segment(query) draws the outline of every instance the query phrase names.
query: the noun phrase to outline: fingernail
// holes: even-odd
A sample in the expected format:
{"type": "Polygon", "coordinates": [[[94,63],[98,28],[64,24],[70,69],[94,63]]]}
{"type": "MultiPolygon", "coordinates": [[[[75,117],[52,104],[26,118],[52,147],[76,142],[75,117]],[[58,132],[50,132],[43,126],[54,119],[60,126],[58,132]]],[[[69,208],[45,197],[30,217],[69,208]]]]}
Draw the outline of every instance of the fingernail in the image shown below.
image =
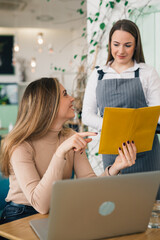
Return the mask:
{"type": "Polygon", "coordinates": [[[123,146],[125,146],[126,145],[124,141],[123,146]]]}
{"type": "Polygon", "coordinates": [[[95,132],[95,134],[98,134],[98,132],[95,132]]]}
{"type": "Polygon", "coordinates": [[[119,147],[120,152],[121,150],[121,148],[119,147]]]}
{"type": "Polygon", "coordinates": [[[131,142],[134,144],[134,141],[131,142]]]}
{"type": "Polygon", "coordinates": [[[127,141],[128,144],[131,142],[127,141]]]}

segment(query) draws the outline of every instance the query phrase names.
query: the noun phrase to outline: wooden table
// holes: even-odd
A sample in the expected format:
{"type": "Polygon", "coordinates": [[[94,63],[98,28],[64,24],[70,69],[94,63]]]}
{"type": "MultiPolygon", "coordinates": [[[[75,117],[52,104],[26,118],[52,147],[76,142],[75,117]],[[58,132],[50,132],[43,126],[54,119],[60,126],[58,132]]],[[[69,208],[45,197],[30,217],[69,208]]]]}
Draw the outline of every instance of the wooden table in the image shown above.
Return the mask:
{"type": "MultiPolygon", "coordinates": [[[[2,236],[11,240],[37,240],[39,239],[34,232],[30,226],[29,223],[30,220],[44,218],[48,217],[48,215],[35,214],[35,215],[18,220],[8,223],[1,225],[0,226],[0,236],[2,236]]],[[[130,235],[120,236],[122,237],[109,238],[106,240],[160,240],[160,229],[147,229],[147,231],[143,233],[134,234],[130,235]]]]}

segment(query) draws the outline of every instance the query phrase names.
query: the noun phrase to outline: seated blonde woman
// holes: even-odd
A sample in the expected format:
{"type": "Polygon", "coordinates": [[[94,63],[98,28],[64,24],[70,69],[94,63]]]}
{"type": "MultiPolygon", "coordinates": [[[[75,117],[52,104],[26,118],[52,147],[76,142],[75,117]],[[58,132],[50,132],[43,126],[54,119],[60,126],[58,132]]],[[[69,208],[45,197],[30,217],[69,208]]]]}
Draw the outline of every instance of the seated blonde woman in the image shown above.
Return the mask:
{"type": "MultiPolygon", "coordinates": [[[[75,116],[73,104],[74,98],[68,95],[66,89],[54,78],[42,78],[29,84],[24,93],[19,109],[17,119],[15,126],[5,139],[2,146],[1,163],[1,170],[5,176],[9,176],[10,186],[8,194],[6,198],[6,205],[1,218],[1,224],[8,222],[34,214],[38,212],[42,214],[48,213],[50,204],[52,184],[58,180],[71,178],[73,169],[77,178],[97,177],[91,167],[86,155],[85,150],[87,143],[91,141],[91,138],[84,139],[83,137],[96,136],[96,133],[90,132],[75,133],[72,129],[64,127],[64,123],[75,116]]],[[[116,158],[112,166],[107,167],[101,176],[106,176],[117,175],[120,170],[135,164],[136,156],[136,148],[134,143],[126,143],[124,147],[123,143],[118,150],[119,154],[116,158]]]]}

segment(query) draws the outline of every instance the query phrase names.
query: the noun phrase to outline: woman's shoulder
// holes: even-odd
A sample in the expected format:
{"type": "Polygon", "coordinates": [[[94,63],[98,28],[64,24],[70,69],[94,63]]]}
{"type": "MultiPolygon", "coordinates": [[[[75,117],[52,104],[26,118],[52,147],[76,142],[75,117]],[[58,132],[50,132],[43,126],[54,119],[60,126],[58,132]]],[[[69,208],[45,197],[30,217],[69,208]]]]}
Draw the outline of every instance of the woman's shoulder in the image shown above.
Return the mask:
{"type": "Polygon", "coordinates": [[[148,76],[148,77],[155,74],[157,75],[157,73],[156,69],[152,66],[148,64],[144,63],[139,63],[138,66],[139,64],[140,72],[146,76],[148,76]]]}
{"type": "Polygon", "coordinates": [[[31,144],[32,143],[26,142],[28,141],[23,141],[22,143],[17,146],[13,147],[13,150],[11,158],[11,163],[16,162],[23,162],[21,161],[25,162],[24,158],[25,159],[33,159],[34,155],[35,151],[34,153],[34,149],[31,144]]]}
{"type": "Polygon", "coordinates": [[[22,143],[17,146],[14,147],[13,150],[14,153],[24,153],[25,152],[30,153],[34,152],[34,149],[31,143],[32,142],[24,141],[22,143]]]}
{"type": "Polygon", "coordinates": [[[99,65],[95,66],[94,71],[100,71],[98,70],[107,71],[110,67],[110,63],[103,65],[99,65]]]}
{"type": "Polygon", "coordinates": [[[151,71],[155,69],[154,67],[148,64],[144,63],[138,63],[140,64],[136,64],[138,65],[140,69],[147,71],[151,71]]]}

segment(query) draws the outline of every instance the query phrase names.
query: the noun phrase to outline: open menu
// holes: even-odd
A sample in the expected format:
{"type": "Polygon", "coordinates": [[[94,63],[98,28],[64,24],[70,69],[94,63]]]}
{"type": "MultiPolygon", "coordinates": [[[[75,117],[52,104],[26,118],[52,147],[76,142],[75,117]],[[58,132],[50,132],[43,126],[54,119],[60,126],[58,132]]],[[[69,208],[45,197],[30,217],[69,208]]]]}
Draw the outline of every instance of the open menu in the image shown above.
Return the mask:
{"type": "Polygon", "coordinates": [[[151,107],[147,107],[134,109],[135,108],[119,108],[105,107],[104,114],[101,135],[100,139],[99,152],[101,154],[118,154],[118,148],[121,147],[123,142],[130,141],[134,141],[137,148],[137,153],[142,152],[149,151],[152,149],[153,141],[158,121],[160,114],[160,106],[155,106],[151,107]]]}

